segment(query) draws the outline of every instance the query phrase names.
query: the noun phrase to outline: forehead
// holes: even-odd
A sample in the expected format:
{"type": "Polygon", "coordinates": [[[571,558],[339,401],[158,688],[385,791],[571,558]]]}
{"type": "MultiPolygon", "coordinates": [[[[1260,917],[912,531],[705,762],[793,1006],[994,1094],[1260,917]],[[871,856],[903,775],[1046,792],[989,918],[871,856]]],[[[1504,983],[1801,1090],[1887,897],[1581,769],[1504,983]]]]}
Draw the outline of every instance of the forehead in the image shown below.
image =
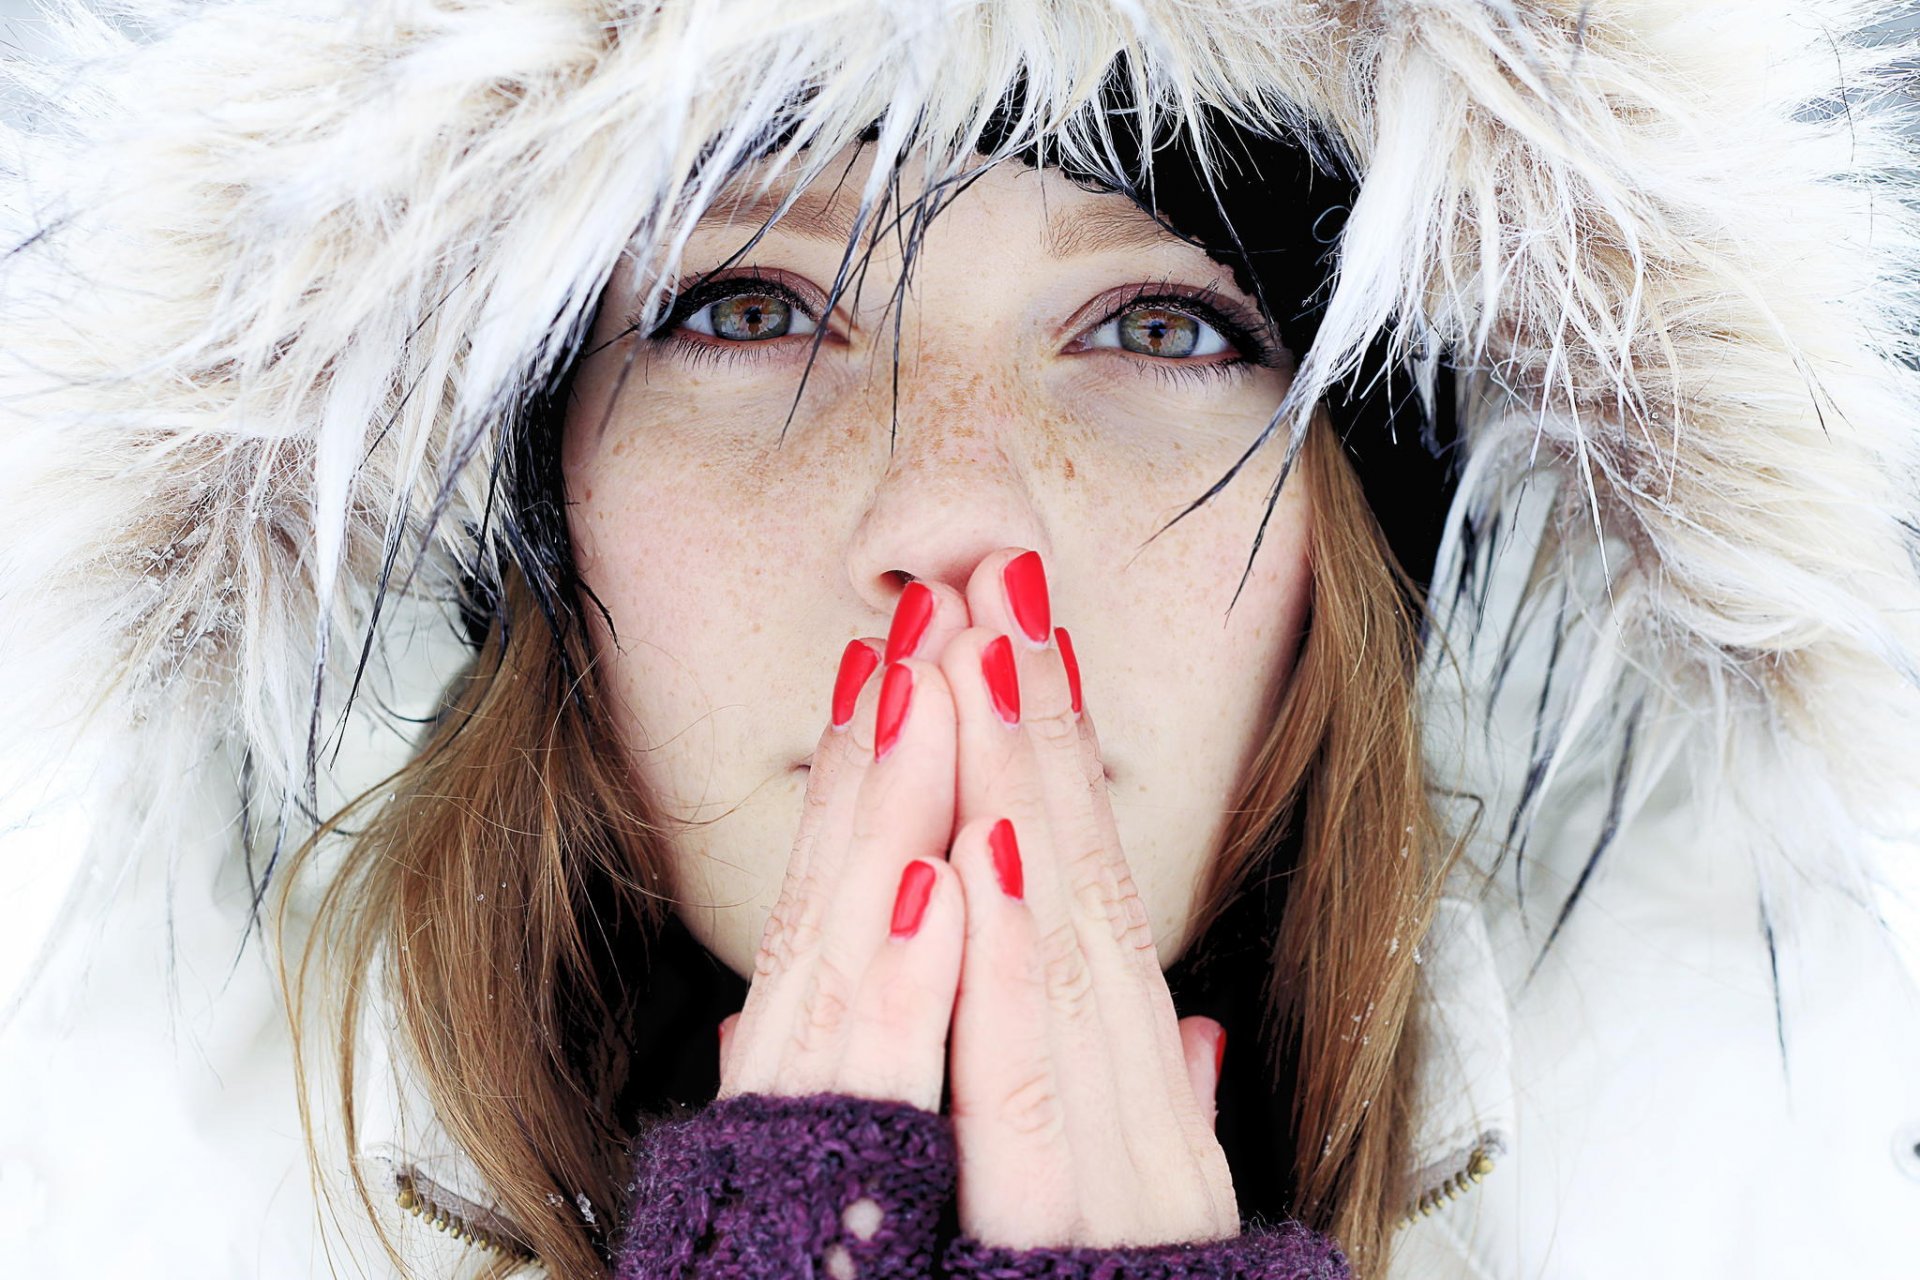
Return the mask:
{"type": "Polygon", "coordinates": [[[866,237],[914,236],[933,217],[951,208],[982,207],[1030,225],[1021,227],[1022,238],[1049,257],[1060,258],[1156,250],[1190,243],[1123,193],[1087,189],[1050,168],[1035,169],[1013,157],[990,162],[978,156],[954,178],[930,183],[906,164],[880,203],[862,213],[861,200],[870,175],[871,157],[860,147],[841,154],[817,177],[796,191],[794,181],[777,178],[770,181],[746,175],[718,198],[696,222],[695,233],[731,230],[745,238],[763,230],[847,248],[863,230],[866,237]]]}

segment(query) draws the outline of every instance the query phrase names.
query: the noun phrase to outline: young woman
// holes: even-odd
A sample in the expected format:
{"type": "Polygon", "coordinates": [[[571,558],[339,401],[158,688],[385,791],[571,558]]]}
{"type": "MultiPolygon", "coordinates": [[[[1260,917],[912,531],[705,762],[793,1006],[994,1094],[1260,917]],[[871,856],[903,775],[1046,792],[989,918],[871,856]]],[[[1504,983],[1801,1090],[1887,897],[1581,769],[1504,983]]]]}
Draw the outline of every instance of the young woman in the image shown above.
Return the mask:
{"type": "Polygon", "coordinates": [[[1860,909],[1873,882],[1869,834],[1892,832],[1912,801],[1914,608],[1911,148],[1859,95],[1898,65],[1838,3],[1705,19],[1667,7],[990,4],[499,3],[380,10],[207,5],[122,34],[77,12],[30,75],[8,186],[13,248],[1,275],[10,677],[18,731],[104,752],[90,867],[10,1034],[9,1088],[50,1100],[7,1131],[46,1202],[31,1225],[43,1271],[308,1275],[345,1247],[358,1265],[428,1275],[1488,1276],[1633,1272],[1760,1275],[1893,1265],[1920,1155],[1912,993],[1860,909]],[[184,979],[212,987],[184,1062],[132,1067],[184,979]],[[78,1185],[110,1198],[129,1248],[63,1226],[78,1185]]]}

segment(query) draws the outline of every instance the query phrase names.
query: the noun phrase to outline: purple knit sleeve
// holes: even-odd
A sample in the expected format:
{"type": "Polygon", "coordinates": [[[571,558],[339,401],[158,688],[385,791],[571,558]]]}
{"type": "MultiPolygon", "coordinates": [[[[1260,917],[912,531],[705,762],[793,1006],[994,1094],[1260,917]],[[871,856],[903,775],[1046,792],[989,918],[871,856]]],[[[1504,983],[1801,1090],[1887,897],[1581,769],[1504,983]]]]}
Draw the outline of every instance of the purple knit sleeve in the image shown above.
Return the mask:
{"type": "Polygon", "coordinates": [[[1351,1280],[1346,1256],[1330,1238],[1316,1233],[1296,1221],[1270,1227],[1250,1227],[1237,1236],[1208,1242],[1109,1248],[1082,1247],[1017,1249],[988,1245],[963,1237],[953,1240],[944,1251],[941,1274],[951,1280],[1341,1280],[1351,1280]]]}
{"type": "Polygon", "coordinates": [[[955,1186],[955,1157],[949,1120],[909,1104],[829,1094],[794,1097],[741,1093],[710,1103],[693,1117],[652,1127],[636,1143],[634,1196],[624,1236],[615,1256],[615,1280],[746,1280],[816,1276],[834,1280],[928,1280],[937,1251],[938,1222],[955,1186]]]}

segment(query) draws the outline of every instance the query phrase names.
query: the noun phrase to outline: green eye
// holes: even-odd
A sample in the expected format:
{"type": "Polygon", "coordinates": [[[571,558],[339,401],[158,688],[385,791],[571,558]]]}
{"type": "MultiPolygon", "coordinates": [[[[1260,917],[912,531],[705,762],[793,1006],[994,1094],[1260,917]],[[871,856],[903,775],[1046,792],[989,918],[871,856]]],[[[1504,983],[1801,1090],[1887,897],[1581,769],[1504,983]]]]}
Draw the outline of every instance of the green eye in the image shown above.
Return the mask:
{"type": "Polygon", "coordinates": [[[741,292],[714,300],[687,316],[683,326],[693,332],[734,342],[752,342],[815,331],[812,321],[786,298],[767,292],[741,292]]]}
{"type": "Polygon", "coordinates": [[[1138,354],[1173,359],[1220,354],[1233,348],[1217,328],[1191,313],[1158,303],[1135,306],[1117,314],[1089,334],[1088,345],[1095,347],[1114,347],[1138,354]]]}
{"type": "Polygon", "coordinates": [[[1143,308],[1128,313],[1119,319],[1118,335],[1123,348],[1142,354],[1178,358],[1190,355],[1199,344],[1200,324],[1193,317],[1159,308],[1143,308]]]}

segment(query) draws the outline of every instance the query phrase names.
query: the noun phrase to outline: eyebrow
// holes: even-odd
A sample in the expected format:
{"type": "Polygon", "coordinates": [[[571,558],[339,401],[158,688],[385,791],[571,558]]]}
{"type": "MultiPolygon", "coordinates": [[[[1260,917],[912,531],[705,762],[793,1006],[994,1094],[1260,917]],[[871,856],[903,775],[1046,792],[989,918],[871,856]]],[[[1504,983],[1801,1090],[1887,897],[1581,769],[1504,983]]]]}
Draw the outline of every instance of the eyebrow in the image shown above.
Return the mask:
{"type": "MultiPolygon", "coordinates": [[[[1125,251],[1140,251],[1182,242],[1137,206],[1117,207],[1103,203],[1085,206],[1049,220],[1041,238],[1041,248],[1052,257],[1061,258],[1125,251]]],[[[838,198],[812,190],[802,192],[772,230],[843,246],[853,237],[857,200],[842,196],[838,198]]],[[[782,194],[770,191],[710,209],[697,223],[704,228],[745,224],[758,228],[766,225],[780,209],[782,194]]]]}

